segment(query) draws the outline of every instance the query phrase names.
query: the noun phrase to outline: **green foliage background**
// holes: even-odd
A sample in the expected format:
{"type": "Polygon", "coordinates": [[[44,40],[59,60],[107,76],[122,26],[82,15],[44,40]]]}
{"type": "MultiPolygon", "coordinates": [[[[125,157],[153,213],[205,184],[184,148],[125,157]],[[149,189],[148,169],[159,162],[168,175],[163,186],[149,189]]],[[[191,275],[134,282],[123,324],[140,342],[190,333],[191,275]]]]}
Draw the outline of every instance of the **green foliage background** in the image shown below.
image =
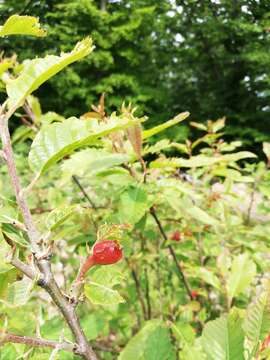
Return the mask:
{"type": "MultiPolygon", "coordinates": [[[[117,109],[124,99],[138,106],[141,112],[151,115],[150,124],[157,124],[184,110],[191,110],[191,119],[201,121],[226,116],[228,121],[227,133],[237,136],[250,143],[259,142],[269,139],[269,77],[270,61],[269,54],[270,4],[267,0],[254,1],[248,0],[228,1],[158,0],[48,0],[24,1],[8,0],[1,3],[0,16],[2,22],[14,12],[39,16],[43,23],[47,24],[50,36],[40,42],[35,39],[6,39],[1,45],[6,54],[17,52],[20,60],[46,54],[50,49],[52,53],[56,43],[60,43],[63,51],[70,50],[74,44],[84,36],[91,34],[97,47],[93,56],[67,70],[50,81],[38,94],[44,110],[53,110],[66,115],[79,115],[88,110],[91,104],[96,102],[102,92],[107,92],[107,104],[110,110],[117,109]]],[[[180,138],[187,134],[183,129],[181,134],[172,131],[168,136],[180,138]]]]}

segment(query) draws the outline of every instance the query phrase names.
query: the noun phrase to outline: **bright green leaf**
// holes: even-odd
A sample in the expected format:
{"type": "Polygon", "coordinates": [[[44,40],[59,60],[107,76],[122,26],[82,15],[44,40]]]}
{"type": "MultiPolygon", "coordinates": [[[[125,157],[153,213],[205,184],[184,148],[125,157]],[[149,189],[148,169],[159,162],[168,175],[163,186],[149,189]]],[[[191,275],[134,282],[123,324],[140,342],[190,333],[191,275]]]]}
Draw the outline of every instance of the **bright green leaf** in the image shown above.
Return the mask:
{"type": "Polygon", "coordinates": [[[256,266],[254,262],[249,258],[248,254],[241,254],[234,257],[232,264],[231,270],[228,278],[227,285],[227,289],[228,295],[231,300],[236,296],[246,290],[253,280],[256,274],[256,266]]]}
{"type": "Polygon", "coordinates": [[[61,123],[58,122],[50,124],[42,128],[35,138],[32,144],[29,155],[29,164],[32,170],[35,171],[37,177],[46,171],[49,167],[57,162],[67,155],[72,153],[75,150],[79,148],[93,143],[100,137],[122,129],[130,125],[130,120],[120,119],[112,119],[107,123],[97,124],[92,121],[90,122],[85,121],[74,118],[70,118],[61,123]]]}
{"type": "Polygon", "coordinates": [[[63,172],[69,176],[75,175],[80,176],[88,175],[88,177],[97,174],[102,171],[109,169],[115,166],[119,165],[128,161],[130,157],[126,154],[110,153],[101,149],[85,149],[75,153],[68,159],[63,162],[62,168],[63,172]]]}
{"type": "Polygon", "coordinates": [[[0,27],[0,36],[17,35],[28,35],[40,37],[46,36],[46,32],[44,29],[40,28],[40,24],[38,18],[30,16],[11,15],[7,20],[4,24],[4,25],[0,27]]]}
{"type": "Polygon", "coordinates": [[[121,195],[119,205],[118,207],[119,211],[118,216],[121,223],[126,223],[134,225],[145,215],[146,211],[150,208],[151,204],[146,191],[140,186],[129,186],[121,195]]]}
{"type": "Polygon", "coordinates": [[[241,325],[241,320],[236,312],[232,312],[229,316],[224,316],[217,319],[213,321],[208,322],[205,327],[203,331],[202,338],[202,343],[205,351],[210,359],[215,360],[244,360],[244,334],[241,325]]]}
{"type": "Polygon", "coordinates": [[[70,53],[64,53],[59,56],[49,55],[44,58],[38,58],[26,61],[20,75],[15,79],[9,80],[6,87],[11,106],[16,108],[24,103],[25,98],[38,88],[45,82],[70,64],[81,59],[89,54],[93,50],[92,39],[88,37],[77,44],[70,53]]]}
{"type": "Polygon", "coordinates": [[[124,278],[123,274],[119,271],[117,267],[113,266],[103,266],[90,273],[84,288],[85,295],[93,304],[107,306],[114,305],[120,303],[125,302],[124,298],[120,295],[118,291],[113,289],[114,286],[120,284],[124,282],[124,278]]]}
{"type": "Polygon", "coordinates": [[[148,130],[143,131],[142,138],[145,139],[150,137],[158,133],[163,131],[168,128],[184,120],[189,116],[189,112],[183,112],[185,113],[181,113],[174,118],[168,121],[163,124],[157,126],[148,130]]]}
{"type": "Polygon", "coordinates": [[[270,325],[270,286],[268,282],[267,288],[255,299],[255,301],[250,304],[247,311],[247,315],[244,322],[244,330],[249,340],[252,344],[252,350],[253,348],[252,354],[254,357],[257,352],[260,345],[269,333],[270,325]]]}

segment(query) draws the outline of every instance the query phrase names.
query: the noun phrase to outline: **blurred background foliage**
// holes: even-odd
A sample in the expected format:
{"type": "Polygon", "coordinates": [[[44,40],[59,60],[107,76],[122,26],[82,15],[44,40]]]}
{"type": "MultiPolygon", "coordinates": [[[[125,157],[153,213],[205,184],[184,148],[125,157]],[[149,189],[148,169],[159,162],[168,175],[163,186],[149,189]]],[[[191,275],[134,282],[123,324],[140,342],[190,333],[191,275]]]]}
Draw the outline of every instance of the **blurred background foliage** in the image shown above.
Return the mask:
{"type": "MultiPolygon", "coordinates": [[[[15,37],[2,41],[2,50],[5,56],[17,53],[19,61],[29,58],[59,51],[57,44],[61,44],[61,51],[69,51],[79,39],[89,34],[93,37],[96,48],[95,52],[85,60],[71,67],[51,80],[37,92],[44,111],[52,110],[68,116],[81,114],[89,110],[91,104],[96,103],[102,92],[107,93],[107,109],[111,111],[119,107],[123,100],[130,101],[137,106],[140,112],[150,116],[147,126],[153,126],[172,117],[179,112],[187,110],[191,112],[190,120],[201,121],[227,116],[227,134],[232,137],[241,138],[246,145],[257,145],[264,140],[269,140],[270,108],[269,104],[270,62],[269,52],[270,38],[270,2],[266,0],[131,0],[2,0],[0,4],[0,19],[2,23],[13,13],[37,15],[47,28],[50,36],[42,40],[30,38],[23,39],[15,37]]],[[[179,134],[172,131],[165,134],[176,141],[185,138],[189,129],[179,134]]]]}

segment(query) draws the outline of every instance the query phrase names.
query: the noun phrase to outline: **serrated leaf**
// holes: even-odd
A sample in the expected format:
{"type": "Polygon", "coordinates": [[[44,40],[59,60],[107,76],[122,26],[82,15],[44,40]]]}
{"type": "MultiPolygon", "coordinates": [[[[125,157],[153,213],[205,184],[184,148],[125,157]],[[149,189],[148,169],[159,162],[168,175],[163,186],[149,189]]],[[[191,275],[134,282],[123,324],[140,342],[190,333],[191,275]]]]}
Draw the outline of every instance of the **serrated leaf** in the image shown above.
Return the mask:
{"type": "Polygon", "coordinates": [[[126,223],[134,225],[145,215],[146,211],[150,208],[151,204],[148,197],[147,192],[140,186],[129,186],[121,195],[120,197],[118,211],[118,216],[121,223],[126,223]]]}
{"type": "Polygon", "coordinates": [[[114,305],[120,303],[125,302],[124,298],[120,295],[118,291],[113,289],[114,286],[119,284],[123,282],[124,278],[123,274],[119,271],[117,267],[113,266],[103,266],[90,273],[84,288],[85,295],[93,304],[107,306],[114,305]]]}
{"type": "Polygon", "coordinates": [[[46,36],[46,31],[40,27],[40,24],[38,18],[30,16],[11,15],[7,20],[4,24],[4,25],[0,27],[0,36],[17,35],[28,35],[40,37],[46,36]]]}
{"type": "Polygon", "coordinates": [[[15,306],[13,307],[21,306],[25,305],[29,299],[33,285],[33,281],[27,277],[24,277],[22,280],[14,282],[13,283],[9,285],[8,290],[6,301],[10,306],[15,306]]]}
{"type": "Polygon", "coordinates": [[[236,312],[231,312],[228,316],[224,316],[217,319],[213,321],[207,323],[203,330],[202,337],[202,343],[205,351],[210,359],[215,360],[244,360],[244,334],[241,325],[242,322],[239,316],[236,312]]]}
{"type": "Polygon", "coordinates": [[[247,314],[245,319],[243,328],[247,337],[252,344],[252,352],[251,356],[255,356],[257,352],[260,345],[269,333],[270,325],[270,284],[268,283],[267,287],[255,300],[255,301],[250,304],[247,310],[247,314]]]}
{"type": "Polygon", "coordinates": [[[28,243],[23,236],[21,231],[14,227],[12,224],[8,223],[2,223],[1,226],[1,230],[4,236],[11,240],[14,243],[19,245],[23,247],[27,247],[28,245],[28,243]]]}
{"type": "Polygon", "coordinates": [[[255,181],[255,180],[253,177],[249,176],[243,176],[240,171],[234,170],[236,169],[224,168],[217,168],[212,171],[212,174],[216,176],[225,177],[226,179],[230,179],[237,182],[242,182],[251,183],[255,181]]]}
{"type": "Polygon", "coordinates": [[[175,359],[175,356],[168,329],[164,325],[161,321],[157,320],[151,320],[146,322],[144,326],[128,343],[124,349],[119,355],[118,360],[171,360],[175,359]]]}
{"type": "Polygon", "coordinates": [[[88,177],[99,173],[100,172],[121,164],[126,162],[131,158],[126,154],[110,153],[101,149],[85,149],[75,153],[68,159],[64,161],[62,166],[62,170],[65,174],[70,176],[75,175],[82,176],[87,175],[88,177]]]}
{"type": "Polygon", "coordinates": [[[236,296],[245,291],[249,285],[250,285],[256,274],[256,266],[254,262],[250,259],[248,254],[241,254],[234,257],[230,273],[228,277],[227,284],[227,291],[230,301],[236,296]]]}
{"type": "Polygon", "coordinates": [[[165,139],[164,139],[155,143],[154,145],[150,146],[146,146],[143,150],[143,155],[150,154],[160,153],[163,150],[169,148],[173,146],[173,144],[171,144],[169,140],[165,139]]]}
{"type": "Polygon", "coordinates": [[[72,153],[75,150],[81,147],[92,144],[99,138],[111,133],[125,128],[130,125],[131,125],[130,120],[122,119],[113,119],[107,123],[95,124],[97,123],[89,122],[74,118],[70,118],[61,123],[53,123],[42,128],[35,138],[31,146],[29,157],[29,164],[31,169],[35,172],[37,177],[43,173],[51,166],[60,160],[65,156],[72,153]]]}
{"type": "Polygon", "coordinates": [[[49,55],[44,58],[38,58],[26,61],[21,74],[16,79],[12,79],[8,81],[6,88],[9,99],[10,105],[15,108],[23,104],[24,99],[50,78],[59,72],[64,68],[70,64],[81,59],[89,54],[93,50],[92,39],[89,37],[77,43],[73,50],[69,53],[64,53],[59,56],[49,55]]]}
{"type": "Polygon", "coordinates": [[[224,162],[226,163],[238,161],[242,159],[249,158],[256,158],[256,155],[252,153],[247,151],[242,151],[244,152],[240,152],[233,154],[227,154],[219,156],[214,157],[210,157],[201,155],[194,156],[188,159],[175,158],[167,159],[158,159],[150,163],[150,168],[179,167],[184,167],[188,168],[208,166],[215,165],[213,164],[224,162]]]}
{"type": "Polygon", "coordinates": [[[50,212],[46,219],[46,225],[48,229],[53,231],[54,230],[62,224],[79,209],[79,205],[74,205],[70,206],[62,206],[57,208],[50,212]]]}
{"type": "Polygon", "coordinates": [[[142,134],[142,138],[145,139],[146,139],[158,133],[163,131],[168,128],[186,119],[190,114],[189,112],[184,112],[182,113],[181,113],[174,118],[162,124],[152,128],[148,130],[144,130],[142,134]]]}
{"type": "Polygon", "coordinates": [[[125,302],[124,298],[120,295],[118,291],[111,288],[98,283],[95,283],[94,281],[90,281],[84,286],[85,295],[93,304],[98,305],[108,306],[117,304],[125,302]]]}

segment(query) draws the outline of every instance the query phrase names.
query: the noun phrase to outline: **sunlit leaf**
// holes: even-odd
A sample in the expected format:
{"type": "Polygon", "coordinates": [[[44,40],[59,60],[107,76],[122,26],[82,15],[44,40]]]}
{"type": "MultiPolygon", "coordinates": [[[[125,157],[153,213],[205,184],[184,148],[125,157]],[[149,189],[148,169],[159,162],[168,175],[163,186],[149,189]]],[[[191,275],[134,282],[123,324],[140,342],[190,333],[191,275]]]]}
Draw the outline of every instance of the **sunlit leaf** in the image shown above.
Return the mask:
{"type": "Polygon", "coordinates": [[[260,295],[256,297],[255,301],[250,304],[247,311],[247,315],[244,322],[244,329],[245,333],[252,344],[252,354],[254,357],[258,350],[259,346],[265,338],[269,333],[270,325],[270,287],[269,282],[266,288],[260,295]]]}
{"type": "Polygon", "coordinates": [[[240,293],[244,292],[251,283],[254,278],[256,274],[256,266],[254,262],[250,259],[247,253],[234,256],[230,273],[228,277],[227,286],[228,295],[231,300],[240,293]]]}
{"type": "Polygon", "coordinates": [[[113,289],[115,285],[123,283],[124,279],[123,274],[119,271],[117,267],[113,266],[103,266],[94,271],[90,273],[87,279],[84,289],[85,295],[93,304],[107,306],[114,305],[120,303],[125,302],[124,298],[120,295],[118,291],[113,289]]]}
{"type": "Polygon", "coordinates": [[[168,128],[184,120],[189,116],[189,112],[183,112],[185,113],[181,113],[174,118],[168,121],[163,124],[159,125],[148,130],[144,130],[142,136],[143,140],[144,139],[148,138],[158,133],[163,131],[168,128]]]}
{"type": "Polygon", "coordinates": [[[15,35],[28,35],[40,37],[46,36],[46,31],[40,27],[40,24],[38,18],[30,16],[11,15],[7,20],[4,24],[4,25],[0,27],[0,36],[15,35]]]}
{"type": "Polygon", "coordinates": [[[113,119],[107,123],[95,124],[92,122],[87,122],[75,118],[71,118],[59,123],[53,123],[43,127],[37,135],[32,143],[29,155],[29,164],[31,168],[36,174],[38,176],[46,171],[51,166],[60,160],[65,156],[72,153],[74,150],[87,145],[94,144],[97,139],[118,130],[124,129],[131,124],[129,120],[121,119],[113,119]]]}
{"type": "Polygon", "coordinates": [[[65,174],[70,176],[72,175],[85,176],[83,175],[92,176],[100,172],[113,167],[121,164],[127,162],[130,158],[127,154],[111,153],[106,151],[102,149],[85,149],[75,153],[68,159],[63,162],[62,169],[65,174]]]}
{"type": "Polygon", "coordinates": [[[121,223],[126,223],[134,225],[144,216],[146,212],[151,206],[151,202],[148,197],[147,192],[140,186],[130,186],[122,193],[120,199],[118,208],[119,210],[119,219],[121,223]]]}
{"type": "Polygon", "coordinates": [[[15,108],[23,104],[24,101],[27,96],[37,89],[45,82],[70,64],[81,59],[89,54],[93,49],[91,38],[88,37],[78,43],[70,53],[64,53],[59,56],[49,55],[44,58],[38,58],[31,60],[27,60],[24,64],[23,70],[17,78],[9,80],[6,86],[7,92],[11,106],[15,108]]]}
{"type": "Polygon", "coordinates": [[[231,312],[228,316],[224,316],[217,319],[213,321],[208,322],[205,327],[203,331],[202,338],[202,343],[205,351],[210,359],[215,360],[244,360],[244,334],[242,328],[242,322],[239,316],[236,312],[231,312]]]}
{"type": "Polygon", "coordinates": [[[222,162],[226,163],[238,161],[247,158],[256,158],[256,155],[252,153],[247,151],[242,151],[244,152],[240,152],[232,154],[219,155],[215,157],[209,157],[204,155],[200,155],[194,156],[188,159],[175,158],[167,159],[158,159],[150,163],[151,168],[175,167],[184,167],[188,168],[208,166],[218,163],[218,164],[222,162]]]}

